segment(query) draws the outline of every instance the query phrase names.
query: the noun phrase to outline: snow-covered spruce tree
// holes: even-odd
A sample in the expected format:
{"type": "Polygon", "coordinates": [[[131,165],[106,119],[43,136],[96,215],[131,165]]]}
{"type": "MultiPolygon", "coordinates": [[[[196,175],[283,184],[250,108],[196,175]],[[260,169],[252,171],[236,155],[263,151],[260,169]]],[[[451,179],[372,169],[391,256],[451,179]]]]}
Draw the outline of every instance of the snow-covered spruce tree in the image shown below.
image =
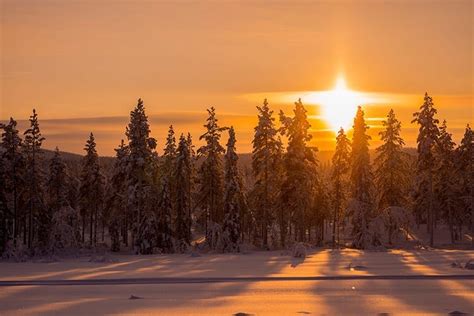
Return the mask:
{"type": "Polygon", "coordinates": [[[339,241],[339,225],[343,216],[343,210],[345,209],[347,197],[348,178],[348,174],[350,166],[350,158],[351,144],[345,133],[343,128],[339,129],[336,139],[336,148],[332,160],[332,170],[331,174],[332,178],[332,196],[333,216],[332,239],[333,247],[334,249],[339,241]]]}
{"type": "Polygon", "coordinates": [[[7,230],[5,243],[7,243],[11,240],[13,240],[13,247],[17,247],[17,241],[20,231],[20,221],[21,213],[19,205],[20,205],[20,198],[24,183],[24,158],[21,150],[22,142],[17,127],[17,123],[12,117],[7,124],[2,125],[3,131],[1,137],[1,156],[3,164],[4,174],[4,185],[3,189],[6,196],[8,213],[9,215],[6,219],[7,230]]]}
{"type": "Polygon", "coordinates": [[[177,151],[175,133],[172,125],[170,125],[161,161],[159,187],[159,203],[157,235],[157,247],[161,249],[162,252],[170,253],[174,251],[172,232],[172,218],[176,218],[176,214],[174,204],[176,200],[176,179],[175,175],[177,151]]]}
{"type": "Polygon", "coordinates": [[[262,106],[257,106],[258,114],[258,124],[255,128],[254,138],[252,142],[253,146],[252,157],[252,167],[255,183],[252,192],[253,201],[257,222],[260,228],[262,242],[265,249],[268,249],[268,230],[271,227],[276,216],[277,208],[278,194],[281,186],[282,172],[282,146],[281,141],[278,137],[273,116],[273,112],[270,108],[266,99],[265,99],[262,106]]]}
{"type": "Polygon", "coordinates": [[[416,166],[416,182],[414,207],[416,219],[418,224],[424,219],[426,219],[427,227],[430,237],[430,247],[434,244],[434,226],[435,221],[434,206],[433,181],[433,174],[435,167],[434,148],[439,135],[439,130],[438,126],[439,120],[435,118],[437,111],[434,107],[432,98],[425,92],[424,102],[421,106],[419,111],[414,113],[412,123],[417,123],[419,126],[419,133],[417,139],[417,150],[418,154],[416,166]]]}
{"type": "Polygon", "coordinates": [[[161,174],[161,177],[166,177],[168,184],[168,189],[171,195],[172,201],[174,201],[175,189],[176,185],[175,184],[174,173],[176,160],[177,150],[175,134],[174,130],[172,125],[170,125],[165,145],[161,159],[161,166],[160,170],[161,174]]]}
{"type": "Polygon", "coordinates": [[[44,178],[40,165],[42,157],[42,153],[41,146],[44,138],[41,134],[39,127],[38,116],[34,108],[29,120],[30,126],[24,133],[23,151],[25,156],[26,162],[25,185],[25,199],[27,210],[27,244],[29,249],[32,249],[34,243],[40,249],[44,251],[49,241],[49,233],[51,220],[51,216],[44,204],[42,191],[44,178]]]}
{"type": "Polygon", "coordinates": [[[63,160],[58,147],[56,147],[53,156],[50,161],[49,168],[49,175],[47,183],[48,199],[48,205],[51,210],[51,214],[58,210],[63,204],[68,202],[67,199],[68,178],[67,169],[66,165],[63,160]]]}
{"type": "Polygon", "coordinates": [[[152,194],[153,176],[155,172],[154,163],[156,160],[156,155],[154,151],[156,147],[156,140],[150,136],[150,130],[147,115],[146,117],[143,101],[139,99],[136,107],[130,113],[130,121],[127,127],[126,134],[129,141],[129,146],[130,152],[128,168],[128,192],[127,203],[132,215],[133,220],[132,231],[132,238],[135,252],[143,254],[153,252],[153,240],[148,240],[149,236],[154,229],[150,226],[152,221],[147,219],[154,213],[145,207],[152,205],[148,202],[153,198],[149,195],[152,194]]]}
{"type": "Polygon", "coordinates": [[[224,194],[224,211],[223,236],[223,243],[222,247],[224,252],[239,252],[240,248],[239,247],[241,231],[241,225],[240,218],[242,202],[241,204],[242,194],[241,187],[242,185],[238,167],[238,157],[235,146],[236,141],[234,128],[232,126],[229,130],[229,138],[227,144],[227,148],[224,160],[224,185],[225,189],[224,194]]]}
{"type": "Polygon", "coordinates": [[[175,164],[177,152],[176,142],[174,130],[172,125],[170,124],[168,134],[166,140],[165,147],[163,151],[162,160],[162,174],[167,176],[168,178],[172,178],[174,169],[175,169],[175,164]]]}
{"type": "Polygon", "coordinates": [[[177,156],[175,174],[177,192],[176,190],[176,212],[175,237],[177,244],[176,246],[178,251],[182,252],[186,250],[191,243],[191,226],[192,222],[191,213],[191,206],[192,178],[191,179],[192,171],[192,159],[190,150],[191,148],[190,138],[187,139],[181,134],[177,151],[177,156]]]}
{"type": "MultiPolygon", "coordinates": [[[[458,158],[458,162],[457,166],[460,174],[459,180],[460,180],[461,195],[463,202],[463,207],[462,209],[467,223],[470,222],[471,236],[474,236],[474,132],[468,124],[467,126],[464,135],[458,148],[457,147],[458,158]]],[[[474,238],[472,238],[472,248],[474,248],[474,238]]]]}
{"type": "Polygon", "coordinates": [[[193,200],[196,178],[196,167],[195,169],[196,161],[196,152],[195,152],[191,134],[188,131],[186,138],[186,144],[187,142],[190,158],[190,172],[188,176],[189,180],[188,201],[190,210],[194,210],[193,200]]]}
{"type": "MultiPolygon", "coordinates": [[[[281,207],[291,212],[290,217],[294,226],[295,236],[297,241],[302,242],[306,240],[306,231],[308,226],[305,220],[309,211],[314,207],[313,200],[313,195],[317,178],[317,162],[314,154],[317,149],[311,148],[307,146],[307,142],[311,140],[311,136],[309,132],[310,125],[307,119],[306,111],[300,99],[295,104],[294,117],[288,117],[282,112],[280,112],[280,119],[282,126],[280,130],[282,134],[288,137],[288,141],[287,152],[284,158],[284,164],[286,176],[282,185],[281,194],[281,207]]],[[[286,235],[285,230],[279,233],[286,235]]],[[[283,241],[287,236],[282,236],[283,241]]]]}
{"type": "Polygon", "coordinates": [[[68,193],[69,179],[66,166],[57,147],[50,162],[49,169],[49,176],[47,184],[48,198],[48,206],[52,217],[51,222],[51,229],[49,239],[49,252],[54,253],[75,250],[80,246],[80,221],[78,212],[69,204],[68,197],[68,193]]]}
{"type": "MultiPolygon", "coordinates": [[[[308,240],[315,242],[319,246],[323,246],[325,235],[326,224],[330,219],[333,214],[330,212],[331,206],[330,192],[328,189],[328,185],[329,181],[321,174],[321,176],[318,167],[318,173],[315,177],[313,199],[313,204],[311,210],[307,215],[307,219],[305,220],[308,224],[308,240]],[[316,228],[313,231],[312,227],[316,228]],[[314,235],[310,235],[313,233],[314,231],[314,235]]],[[[319,166],[316,165],[315,168],[319,166]]]]}
{"type": "Polygon", "coordinates": [[[122,138],[120,145],[115,150],[116,154],[116,158],[113,165],[112,174],[108,183],[106,193],[106,201],[105,210],[107,210],[108,228],[111,239],[111,251],[120,251],[120,237],[121,233],[125,245],[128,245],[128,229],[130,213],[127,207],[127,186],[129,149],[122,138]]]}
{"type": "Polygon", "coordinates": [[[8,208],[8,204],[6,191],[5,180],[3,171],[3,163],[0,157],[0,257],[1,257],[6,248],[8,242],[11,238],[10,225],[11,227],[11,216],[10,211],[8,208]]]}
{"type": "Polygon", "coordinates": [[[80,244],[80,220],[78,212],[67,203],[65,203],[52,215],[49,246],[52,253],[76,251],[80,244]]]}
{"type": "Polygon", "coordinates": [[[207,110],[209,115],[205,124],[206,132],[200,136],[200,140],[205,140],[205,145],[199,148],[197,152],[199,158],[203,160],[199,170],[199,205],[203,211],[204,219],[203,219],[207,234],[209,226],[221,225],[224,219],[223,208],[223,200],[222,167],[221,156],[224,152],[224,148],[220,144],[221,132],[227,128],[220,127],[217,120],[214,107],[207,110]]]}
{"type": "MultiPolygon", "coordinates": [[[[10,211],[8,207],[7,195],[6,178],[6,173],[4,160],[2,156],[3,148],[0,147],[0,257],[6,248],[7,242],[11,236],[9,229],[10,228],[11,216],[10,211]]],[[[0,123],[0,129],[3,129],[3,125],[0,123]]]]}
{"type": "Polygon", "coordinates": [[[87,218],[88,218],[90,236],[89,243],[91,247],[95,247],[97,240],[97,223],[103,207],[104,185],[104,179],[99,164],[99,157],[96,150],[96,143],[93,133],[90,133],[89,139],[87,141],[84,149],[86,152],[83,162],[80,180],[80,205],[82,221],[82,241],[85,242],[85,229],[87,218]]]}
{"type": "Polygon", "coordinates": [[[461,175],[457,174],[455,158],[455,144],[450,133],[447,130],[446,120],[444,120],[439,128],[439,135],[438,140],[434,149],[434,156],[436,161],[433,179],[433,189],[437,214],[436,218],[443,218],[448,225],[450,231],[451,241],[453,243],[460,238],[457,234],[456,226],[463,223],[466,218],[462,218],[462,208],[460,196],[459,178],[461,175]]]}
{"type": "Polygon", "coordinates": [[[352,145],[351,154],[351,168],[350,181],[351,179],[352,200],[351,204],[353,229],[352,233],[353,243],[353,247],[360,249],[364,249],[371,246],[378,246],[379,241],[371,239],[373,238],[370,232],[369,225],[372,218],[372,212],[373,204],[371,191],[373,186],[369,152],[369,143],[370,137],[366,133],[368,127],[365,122],[364,113],[361,107],[359,106],[354,120],[352,145]]]}
{"type": "Polygon", "coordinates": [[[391,216],[393,212],[381,212],[390,207],[406,207],[407,202],[406,198],[408,193],[409,182],[408,171],[409,173],[407,153],[403,152],[404,141],[400,135],[401,129],[401,124],[397,119],[392,108],[387,115],[387,119],[382,122],[384,128],[379,134],[383,144],[376,149],[377,155],[375,159],[375,181],[377,193],[377,212],[376,216],[381,215],[388,217],[384,222],[388,224],[387,231],[389,243],[391,245],[393,232],[399,229],[397,220],[398,216],[391,216]]]}
{"type": "Polygon", "coordinates": [[[173,178],[162,176],[159,191],[159,198],[157,220],[156,218],[157,226],[157,240],[156,244],[160,251],[164,253],[173,253],[174,249],[172,231],[172,221],[173,203],[170,190],[170,186],[169,181],[173,178]]]}

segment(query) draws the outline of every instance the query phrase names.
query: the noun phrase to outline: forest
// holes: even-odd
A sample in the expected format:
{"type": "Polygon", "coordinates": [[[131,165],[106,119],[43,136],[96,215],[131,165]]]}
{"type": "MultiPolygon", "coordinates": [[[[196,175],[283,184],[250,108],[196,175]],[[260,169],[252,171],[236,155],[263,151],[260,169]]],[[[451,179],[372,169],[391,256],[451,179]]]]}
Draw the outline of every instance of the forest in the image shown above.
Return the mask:
{"type": "Polygon", "coordinates": [[[57,146],[53,153],[42,148],[43,140],[38,113],[33,109],[28,130],[19,131],[13,118],[1,124],[0,165],[0,253],[5,259],[22,260],[29,257],[72,253],[77,250],[105,247],[111,251],[128,251],[135,254],[182,253],[195,249],[219,252],[240,252],[245,244],[262,249],[286,249],[298,243],[337,248],[380,249],[391,247],[401,238],[405,238],[414,227],[427,227],[430,247],[435,246],[437,225],[446,225],[449,229],[451,243],[456,244],[467,231],[474,237],[474,133],[468,124],[459,145],[454,142],[445,121],[440,122],[432,97],[425,93],[423,103],[413,115],[413,123],[418,127],[416,154],[410,154],[401,135],[401,123],[392,109],[388,111],[379,136],[383,144],[375,149],[375,157],[370,157],[370,143],[363,108],[358,108],[353,125],[352,138],[341,128],[337,134],[334,153],[329,166],[318,161],[318,149],[308,144],[312,138],[306,109],[300,100],[295,102],[292,114],[274,113],[266,99],[257,109],[258,123],[255,127],[249,175],[244,177],[234,128],[220,125],[214,106],[209,109],[200,140],[204,146],[196,147],[190,134],[176,135],[171,124],[161,156],[157,151],[158,145],[151,132],[143,101],[139,99],[132,111],[125,135],[115,150],[116,156],[107,160],[98,155],[93,131],[85,142],[82,160],[67,160],[57,146]]]}

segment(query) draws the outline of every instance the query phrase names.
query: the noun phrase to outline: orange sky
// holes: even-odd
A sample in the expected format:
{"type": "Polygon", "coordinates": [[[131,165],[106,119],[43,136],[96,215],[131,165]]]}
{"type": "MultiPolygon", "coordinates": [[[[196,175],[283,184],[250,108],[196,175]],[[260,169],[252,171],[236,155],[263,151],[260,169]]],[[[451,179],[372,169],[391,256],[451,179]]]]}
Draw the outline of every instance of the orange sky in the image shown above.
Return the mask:
{"type": "MultiPolygon", "coordinates": [[[[162,148],[168,124],[173,123],[179,132],[190,130],[196,139],[202,131],[206,108],[214,104],[223,124],[236,126],[239,151],[248,152],[255,122],[255,108],[266,96],[275,109],[290,109],[293,99],[311,92],[331,89],[338,74],[343,73],[350,88],[354,90],[379,95],[382,102],[365,106],[375,144],[380,120],[392,106],[404,124],[404,135],[409,145],[414,145],[416,127],[409,123],[412,114],[422,102],[423,92],[428,91],[434,98],[441,119],[446,118],[451,131],[458,141],[466,123],[473,123],[473,1],[359,1],[197,2],[121,1],[115,0],[91,1],[47,1],[1,0],[1,50],[0,119],[27,119],[33,106],[38,110],[47,149],[59,145],[62,150],[80,152],[90,130],[96,132],[99,154],[110,155],[123,136],[128,114],[139,97],[143,98],[151,120],[153,135],[157,137],[162,148]]],[[[308,104],[312,119],[314,144],[325,150],[333,148],[333,133],[327,130],[327,123],[317,118],[320,113],[319,106],[308,104]]]]}

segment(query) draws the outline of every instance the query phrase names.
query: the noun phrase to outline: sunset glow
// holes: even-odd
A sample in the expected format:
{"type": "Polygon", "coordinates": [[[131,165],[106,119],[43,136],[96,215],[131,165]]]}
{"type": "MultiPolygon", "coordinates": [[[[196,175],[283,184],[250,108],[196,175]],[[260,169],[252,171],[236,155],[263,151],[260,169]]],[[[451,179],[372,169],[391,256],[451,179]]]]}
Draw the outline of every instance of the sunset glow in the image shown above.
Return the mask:
{"type": "Polygon", "coordinates": [[[357,109],[357,106],[371,102],[370,98],[362,93],[350,90],[347,86],[344,76],[340,75],[337,79],[333,90],[311,93],[305,97],[307,102],[320,105],[322,107],[322,111],[321,115],[323,120],[327,122],[336,133],[341,127],[347,129],[351,127],[353,119],[357,109]]]}

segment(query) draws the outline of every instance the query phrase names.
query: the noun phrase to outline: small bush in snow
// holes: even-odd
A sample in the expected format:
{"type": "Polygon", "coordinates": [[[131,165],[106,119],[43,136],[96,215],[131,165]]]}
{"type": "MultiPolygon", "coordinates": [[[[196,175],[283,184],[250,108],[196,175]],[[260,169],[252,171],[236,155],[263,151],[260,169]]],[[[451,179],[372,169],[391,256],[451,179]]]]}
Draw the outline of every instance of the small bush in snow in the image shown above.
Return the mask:
{"type": "Polygon", "coordinates": [[[306,247],[304,244],[305,243],[300,242],[295,245],[293,251],[293,257],[296,258],[300,258],[305,259],[307,254],[306,247]]]}

